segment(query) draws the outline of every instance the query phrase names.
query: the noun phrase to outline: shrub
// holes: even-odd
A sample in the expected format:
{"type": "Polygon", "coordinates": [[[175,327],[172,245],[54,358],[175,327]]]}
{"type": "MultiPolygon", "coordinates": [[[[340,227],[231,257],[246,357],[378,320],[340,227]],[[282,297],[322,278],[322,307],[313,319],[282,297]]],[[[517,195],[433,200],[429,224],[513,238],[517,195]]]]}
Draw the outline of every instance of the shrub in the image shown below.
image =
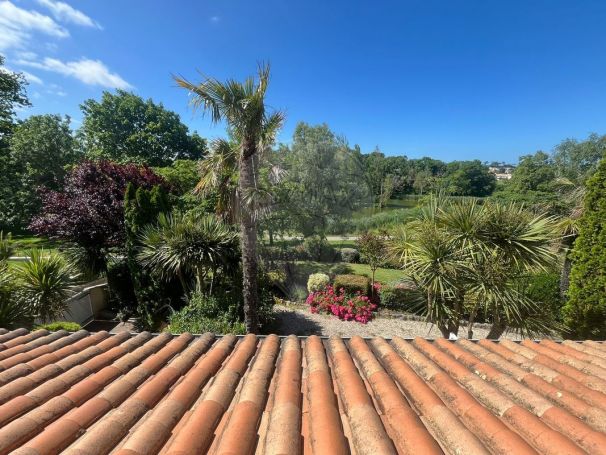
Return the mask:
{"type": "Polygon", "coordinates": [[[346,264],[338,263],[332,266],[331,266],[329,270],[329,274],[334,277],[334,276],[339,275],[343,275],[351,273],[352,271],[351,267],[346,264]]]}
{"type": "Polygon", "coordinates": [[[60,321],[56,321],[56,322],[45,324],[38,326],[38,329],[45,329],[49,331],[54,331],[65,330],[69,332],[75,332],[81,330],[81,326],[76,322],[60,321]]]}
{"type": "Polygon", "coordinates": [[[343,288],[346,294],[354,294],[359,293],[363,295],[368,295],[370,292],[370,279],[366,276],[350,274],[344,275],[336,275],[334,279],[333,284],[334,288],[339,290],[343,288]]]}
{"type": "Polygon", "coordinates": [[[306,253],[311,260],[316,261],[329,261],[334,260],[336,254],[335,250],[329,243],[326,238],[315,235],[305,238],[303,244],[303,248],[306,253]]]}
{"type": "Polygon", "coordinates": [[[172,314],[169,319],[169,325],[165,331],[176,333],[186,332],[195,333],[199,333],[210,332],[220,334],[228,333],[241,334],[246,332],[244,323],[239,320],[239,308],[238,301],[227,294],[220,296],[209,296],[199,293],[194,293],[188,304],[179,311],[172,314]]]}
{"type": "Polygon", "coordinates": [[[340,251],[341,262],[352,263],[358,263],[360,260],[360,253],[357,249],[351,248],[342,248],[340,251]]]}
{"type": "Polygon", "coordinates": [[[393,284],[382,285],[380,288],[379,294],[381,306],[390,309],[403,311],[407,312],[416,313],[420,310],[414,291],[408,285],[401,283],[397,283],[393,284]]]}
{"type": "Polygon", "coordinates": [[[549,318],[555,321],[561,321],[561,312],[563,301],[560,292],[560,277],[558,273],[550,272],[538,273],[529,277],[525,291],[525,295],[538,305],[544,314],[544,317],[549,318]]]}
{"type": "Polygon", "coordinates": [[[323,273],[314,273],[309,276],[307,283],[307,289],[309,293],[315,292],[324,289],[330,282],[329,276],[323,273]]]}
{"type": "Polygon", "coordinates": [[[134,312],[136,307],[136,297],[134,291],[134,287],[127,258],[114,258],[109,259],[107,271],[107,276],[111,308],[125,316],[134,312]]]}
{"type": "Polygon", "coordinates": [[[359,294],[352,296],[348,295],[344,289],[336,290],[332,286],[328,286],[323,290],[311,293],[307,298],[306,302],[310,307],[312,313],[321,313],[332,314],[343,320],[350,321],[354,320],[365,324],[373,318],[373,310],[376,310],[376,305],[372,304],[368,297],[359,294]]]}
{"type": "Polygon", "coordinates": [[[12,239],[12,235],[10,232],[5,234],[3,231],[0,231],[0,261],[7,260],[11,256],[15,254],[16,246],[12,239]]]}
{"type": "Polygon", "coordinates": [[[606,158],[600,162],[597,172],[587,181],[587,191],[584,202],[584,212],[579,221],[579,234],[574,244],[571,256],[573,262],[570,277],[569,299],[562,311],[564,325],[568,326],[572,337],[579,339],[604,339],[606,335],[606,274],[604,274],[604,264],[606,260],[606,158]]]}

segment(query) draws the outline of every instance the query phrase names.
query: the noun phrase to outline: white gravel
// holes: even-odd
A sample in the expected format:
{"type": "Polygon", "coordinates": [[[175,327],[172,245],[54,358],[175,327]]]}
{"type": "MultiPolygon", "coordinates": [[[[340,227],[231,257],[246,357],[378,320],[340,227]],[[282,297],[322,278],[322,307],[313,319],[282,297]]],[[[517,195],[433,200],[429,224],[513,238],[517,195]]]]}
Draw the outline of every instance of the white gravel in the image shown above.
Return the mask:
{"type": "MultiPolygon", "coordinates": [[[[305,305],[291,305],[287,306],[277,305],[274,308],[277,315],[277,323],[274,331],[280,335],[315,335],[348,337],[356,335],[364,337],[374,337],[378,336],[386,338],[397,336],[405,338],[413,338],[419,336],[429,338],[441,337],[441,333],[435,325],[420,321],[405,320],[377,315],[373,320],[366,324],[350,321],[342,321],[331,315],[311,313],[305,305]]],[[[488,329],[476,327],[474,331],[474,338],[479,339],[483,338],[488,334],[488,329]]],[[[459,331],[459,338],[467,338],[467,326],[462,326],[459,331]]],[[[521,339],[518,335],[509,332],[502,337],[514,340],[521,339]]]]}

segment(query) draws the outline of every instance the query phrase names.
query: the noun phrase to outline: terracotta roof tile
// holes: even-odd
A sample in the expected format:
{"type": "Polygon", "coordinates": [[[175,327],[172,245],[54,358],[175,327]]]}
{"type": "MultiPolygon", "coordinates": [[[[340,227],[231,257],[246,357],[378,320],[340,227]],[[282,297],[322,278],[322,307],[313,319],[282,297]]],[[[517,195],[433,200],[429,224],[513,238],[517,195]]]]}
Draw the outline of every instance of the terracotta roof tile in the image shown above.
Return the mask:
{"type": "Polygon", "coordinates": [[[23,455],[56,453],[141,455],[146,454],[244,453],[283,454],[308,453],[327,454],[439,454],[606,453],[606,347],[600,342],[470,341],[361,339],[276,337],[192,335],[148,334],[69,333],[0,329],[0,455],[10,452],[23,455]]]}

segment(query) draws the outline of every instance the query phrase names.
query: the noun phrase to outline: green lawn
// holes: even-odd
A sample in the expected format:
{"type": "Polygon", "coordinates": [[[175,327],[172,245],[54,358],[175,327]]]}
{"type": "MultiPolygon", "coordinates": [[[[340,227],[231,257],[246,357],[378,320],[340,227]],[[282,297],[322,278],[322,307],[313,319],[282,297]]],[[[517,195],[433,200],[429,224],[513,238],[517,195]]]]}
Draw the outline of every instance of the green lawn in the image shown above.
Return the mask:
{"type": "Polygon", "coordinates": [[[15,256],[24,256],[28,255],[28,251],[34,248],[43,249],[49,252],[57,252],[57,244],[53,241],[42,237],[30,236],[17,236],[17,235],[12,237],[17,246],[15,256]]]}
{"type": "MultiPolygon", "coordinates": [[[[296,261],[295,278],[297,282],[306,283],[309,275],[313,273],[329,273],[331,267],[335,265],[334,263],[326,263],[310,261],[296,261]]],[[[375,275],[375,280],[383,283],[387,283],[399,280],[403,278],[402,270],[392,269],[378,268],[375,275]]],[[[371,276],[371,271],[369,266],[365,264],[355,264],[341,263],[350,269],[349,273],[371,276]]]]}

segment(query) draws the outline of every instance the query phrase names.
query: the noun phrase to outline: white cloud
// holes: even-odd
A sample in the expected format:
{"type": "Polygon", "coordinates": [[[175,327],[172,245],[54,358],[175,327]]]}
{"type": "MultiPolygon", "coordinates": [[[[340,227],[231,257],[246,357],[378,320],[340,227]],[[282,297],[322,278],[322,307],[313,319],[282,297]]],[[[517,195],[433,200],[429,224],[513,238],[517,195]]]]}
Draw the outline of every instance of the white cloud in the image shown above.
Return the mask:
{"type": "Polygon", "coordinates": [[[40,32],[58,38],[64,38],[69,36],[69,31],[61,26],[50,17],[35,11],[19,8],[9,1],[0,1],[0,50],[24,47],[31,37],[31,32],[40,32]]]}
{"type": "Polygon", "coordinates": [[[18,60],[18,64],[32,67],[54,72],[75,78],[86,84],[100,86],[108,88],[129,89],[133,88],[129,83],[116,73],[112,73],[102,61],[83,58],[77,61],[68,62],[64,62],[58,59],[50,58],[46,57],[42,62],[23,60],[18,60]]]}
{"type": "Polygon", "coordinates": [[[37,0],[39,4],[49,9],[56,20],[69,23],[73,23],[78,25],[102,29],[102,27],[95,21],[87,15],[64,2],[51,0],[37,0]]]}
{"type": "Polygon", "coordinates": [[[43,84],[43,83],[42,79],[35,75],[26,71],[20,70],[20,71],[24,76],[28,82],[38,84],[43,84]]]}

